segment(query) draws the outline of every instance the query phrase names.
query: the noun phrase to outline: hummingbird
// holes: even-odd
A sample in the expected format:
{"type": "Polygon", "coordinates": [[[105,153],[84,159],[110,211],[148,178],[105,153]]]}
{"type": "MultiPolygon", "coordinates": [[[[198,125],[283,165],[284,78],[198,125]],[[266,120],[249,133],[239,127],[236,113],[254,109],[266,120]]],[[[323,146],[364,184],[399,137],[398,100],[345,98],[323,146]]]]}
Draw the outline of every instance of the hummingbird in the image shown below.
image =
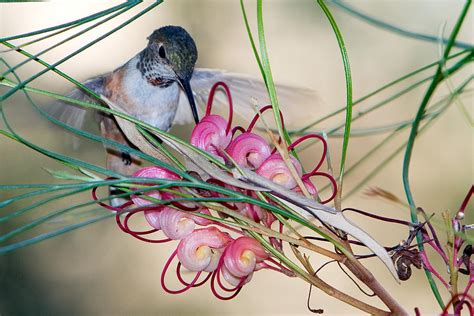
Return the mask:
{"type": "MultiPolygon", "coordinates": [[[[230,86],[237,111],[248,117],[256,112],[250,104],[251,97],[263,102],[268,99],[264,83],[252,77],[213,69],[195,68],[198,56],[197,46],[190,34],[183,27],[168,25],[155,30],[148,38],[147,46],[123,65],[111,72],[86,80],[84,85],[98,94],[104,96],[128,111],[127,113],[163,131],[168,131],[173,125],[199,121],[199,108],[205,105],[209,91],[215,82],[224,81],[230,86]]],[[[112,147],[105,146],[107,168],[129,176],[142,167],[142,161],[112,147]]],[[[49,111],[53,116],[75,128],[82,128],[89,111],[74,104],[56,104],[49,111]]],[[[94,115],[102,136],[120,143],[132,146],[112,116],[96,110],[94,115]]],[[[315,100],[315,93],[311,90],[279,85],[277,89],[283,98],[297,104],[315,100]]],[[[67,95],[74,99],[94,101],[87,93],[79,89],[75,89],[67,95]]],[[[225,104],[226,97],[216,95],[215,102],[225,104]]]]}
{"type": "MultiPolygon", "coordinates": [[[[198,55],[196,45],[193,39],[184,28],[177,26],[164,26],[154,31],[148,38],[148,44],[144,49],[124,64],[113,71],[90,79],[83,83],[86,87],[120,105],[131,115],[155,127],[165,131],[169,130],[176,115],[181,93],[185,96],[190,106],[193,119],[197,123],[199,119],[197,110],[190,83],[198,55]]],[[[128,175],[132,174],[141,167],[142,162],[126,153],[119,151],[115,148],[106,146],[106,160],[107,168],[128,175]]],[[[106,138],[131,146],[126,137],[112,116],[102,112],[95,112],[95,118],[98,123],[101,135],[106,138]]],[[[55,104],[52,109],[52,115],[74,127],[81,128],[86,118],[87,110],[70,104],[62,105],[55,104]]],[[[76,88],[68,96],[75,99],[93,101],[86,92],[76,88]]]]}

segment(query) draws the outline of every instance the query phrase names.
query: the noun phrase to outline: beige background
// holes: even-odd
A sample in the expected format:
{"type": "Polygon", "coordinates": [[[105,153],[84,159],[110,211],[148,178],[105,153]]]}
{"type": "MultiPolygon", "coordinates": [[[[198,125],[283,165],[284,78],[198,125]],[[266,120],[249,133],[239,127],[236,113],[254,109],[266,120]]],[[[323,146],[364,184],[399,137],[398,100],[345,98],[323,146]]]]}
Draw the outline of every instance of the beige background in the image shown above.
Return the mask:
{"type": "MultiPolygon", "coordinates": [[[[233,314],[238,315],[284,314],[288,315],[307,314],[306,301],[308,286],[298,279],[289,279],[268,271],[257,273],[236,299],[230,302],[221,302],[214,298],[207,286],[176,296],[165,294],[158,283],[161,269],[173,245],[160,246],[141,243],[119,232],[111,220],[0,257],[0,315],[46,314],[59,315],[69,314],[134,315],[152,314],[203,315],[233,314]]],[[[169,24],[183,25],[193,36],[200,50],[198,66],[224,69],[258,76],[258,70],[245,32],[238,1],[205,1],[177,0],[164,3],[150,13],[62,65],[59,69],[81,80],[116,68],[142,49],[146,42],[145,38],[157,27],[169,24]]],[[[336,42],[325,18],[313,1],[264,1],[264,15],[267,39],[273,74],[276,81],[309,87],[318,91],[320,99],[304,108],[290,107],[286,114],[300,118],[300,125],[322,116],[343,105],[345,100],[343,71],[336,42]]],[[[472,130],[454,106],[416,143],[411,170],[411,183],[417,203],[430,213],[458,207],[472,182],[472,130]]],[[[405,38],[374,28],[331,7],[344,35],[349,53],[353,75],[355,99],[397,77],[437,59],[438,45],[405,38]]],[[[351,2],[367,12],[410,29],[437,35],[443,22],[447,21],[446,34],[451,30],[463,1],[363,1],[351,2]]],[[[42,28],[78,18],[119,2],[60,1],[54,3],[0,4],[0,37],[42,28]]],[[[47,182],[53,181],[41,168],[64,169],[60,165],[4,138],[0,138],[0,184],[47,182]]],[[[6,101],[6,111],[18,132],[27,138],[54,150],[71,154],[68,135],[38,118],[18,95],[6,101]]],[[[397,285],[382,265],[375,260],[367,264],[395,297],[411,312],[418,305],[424,314],[436,313],[437,306],[422,272],[418,270],[408,282],[397,285]]],[[[414,115],[425,87],[401,98],[383,109],[357,122],[353,127],[364,127],[399,121],[414,115]]],[[[398,156],[369,185],[382,187],[404,198],[401,176],[402,156],[398,156]]],[[[359,192],[343,204],[375,212],[409,218],[406,211],[380,201],[366,198],[359,192]]],[[[384,244],[395,244],[405,237],[405,233],[391,226],[369,223],[367,219],[353,217],[359,224],[370,229],[371,233],[384,244]]],[[[328,315],[339,314],[355,315],[357,311],[315,290],[313,294],[312,307],[325,309],[328,315]]],[[[109,29],[118,22],[112,22],[44,56],[45,60],[53,62],[109,29]]],[[[407,137],[406,133],[345,180],[346,192],[407,137]]],[[[352,139],[347,163],[353,163],[383,136],[352,139]]],[[[65,93],[70,85],[56,74],[48,74],[33,82],[32,86],[65,93]]],[[[353,284],[335,267],[330,267],[321,274],[326,280],[333,282],[344,292],[358,293],[353,284]]],[[[74,156],[92,162],[103,164],[103,153],[100,145],[86,142],[74,156]]],[[[472,42],[473,19],[471,10],[459,39],[472,42]]],[[[43,68],[31,62],[19,72],[24,79],[43,68]]],[[[330,145],[334,162],[339,162],[340,139],[332,139],[330,145]]],[[[308,165],[318,154],[317,150],[304,152],[303,158],[308,165]]],[[[55,40],[33,45],[29,50],[36,53],[55,40]]],[[[10,63],[22,60],[16,53],[6,53],[5,57],[10,63]]],[[[255,27],[254,2],[248,1],[251,22],[255,27]]],[[[452,80],[459,82],[473,71],[472,67],[452,80]]],[[[473,98],[464,96],[463,101],[472,113],[473,98]]],[[[89,198],[85,195],[65,202],[74,203],[89,198]]],[[[52,229],[65,222],[47,224],[45,230],[52,229]]],[[[324,126],[332,126],[344,120],[339,117],[324,126]]],[[[36,217],[51,210],[45,208],[32,216],[36,217]]],[[[443,86],[436,97],[447,94],[443,86]]],[[[7,197],[6,193],[0,190],[0,201],[7,197]]],[[[12,228],[0,225],[2,233],[12,228]]],[[[472,222],[472,208],[466,222],[472,222]]],[[[315,258],[315,267],[322,262],[320,258],[315,258]]],[[[23,224],[29,218],[22,218],[17,224],[23,224]]],[[[366,104],[371,105],[380,98],[375,98],[366,104]]],[[[70,217],[65,221],[75,221],[78,217],[70,217]]],[[[0,214],[15,210],[11,207],[0,214]]]]}

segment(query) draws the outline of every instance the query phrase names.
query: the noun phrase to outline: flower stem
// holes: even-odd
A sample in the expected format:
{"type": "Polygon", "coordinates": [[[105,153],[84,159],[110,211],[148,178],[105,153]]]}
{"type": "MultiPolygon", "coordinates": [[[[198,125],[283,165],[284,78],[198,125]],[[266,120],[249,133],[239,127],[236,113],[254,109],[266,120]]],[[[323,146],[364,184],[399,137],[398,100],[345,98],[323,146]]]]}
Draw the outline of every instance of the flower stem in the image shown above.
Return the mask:
{"type": "MultiPolygon", "coordinates": [[[[416,210],[416,205],[411,190],[409,180],[409,168],[414,146],[414,142],[418,132],[418,128],[427,106],[439,83],[444,79],[444,75],[442,71],[443,62],[441,61],[437,69],[434,77],[421,103],[412,126],[405,153],[403,164],[403,182],[407,199],[410,205],[411,213],[411,220],[413,224],[417,224],[418,220],[416,210]]],[[[447,58],[462,25],[472,1],[468,0],[465,5],[461,13],[451,34],[443,55],[444,60],[447,58]]],[[[425,273],[433,293],[441,308],[444,309],[444,304],[436,284],[431,274],[432,273],[425,268],[425,273]]],[[[420,252],[424,251],[421,232],[417,232],[417,237],[418,247],[420,252]]],[[[472,60],[473,51],[469,54],[472,60]]]]}

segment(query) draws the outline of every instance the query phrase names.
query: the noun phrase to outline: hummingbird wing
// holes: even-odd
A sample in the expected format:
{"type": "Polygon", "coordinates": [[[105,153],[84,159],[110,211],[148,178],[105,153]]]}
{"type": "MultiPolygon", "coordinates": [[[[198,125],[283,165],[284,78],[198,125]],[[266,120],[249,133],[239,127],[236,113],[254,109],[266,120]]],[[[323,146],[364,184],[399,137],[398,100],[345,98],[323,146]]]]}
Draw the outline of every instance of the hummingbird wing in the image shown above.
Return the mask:
{"type": "MultiPolygon", "coordinates": [[[[200,118],[203,115],[210,90],[213,84],[219,81],[225,82],[229,87],[232,95],[234,110],[238,115],[248,120],[254,116],[256,112],[255,107],[258,103],[259,108],[270,103],[267,91],[264,82],[260,79],[247,75],[227,72],[220,70],[198,68],[194,70],[191,80],[191,85],[194,95],[196,103],[200,109],[200,118]]],[[[318,97],[315,91],[308,89],[286,85],[277,84],[276,88],[280,107],[285,117],[285,121],[289,126],[293,123],[300,123],[301,119],[308,119],[308,107],[318,102],[318,97]],[[306,109],[304,112],[300,109],[306,109]]],[[[188,100],[182,92],[176,116],[173,124],[185,124],[193,122],[193,118],[189,107],[188,100]]],[[[213,111],[227,113],[228,102],[225,93],[216,93],[213,106],[213,111]]]]}
{"type": "MultiPolygon", "coordinates": [[[[58,101],[47,106],[46,109],[49,113],[51,115],[57,119],[77,129],[81,129],[83,126],[85,118],[89,111],[85,108],[70,102],[58,101]]],[[[107,74],[89,79],[83,83],[86,87],[100,95],[105,94],[105,81],[107,74]]],[[[97,101],[81,90],[77,88],[66,95],[67,97],[81,101],[93,102],[96,103],[97,101]]]]}
{"type": "MultiPolygon", "coordinates": [[[[95,122],[97,121],[93,118],[97,116],[97,111],[85,108],[70,102],[60,101],[56,101],[46,106],[45,109],[50,115],[62,122],[76,129],[83,129],[86,121],[91,121],[95,122]],[[92,120],[88,118],[89,116],[93,119],[92,120]]],[[[90,78],[82,84],[100,95],[105,95],[105,81],[108,75],[109,74],[90,78]]],[[[81,90],[77,88],[66,95],[67,97],[81,101],[94,102],[98,102],[81,90]]],[[[79,145],[79,138],[75,137],[72,140],[74,149],[77,149],[79,145]]],[[[98,124],[87,124],[93,126],[98,124]]]]}

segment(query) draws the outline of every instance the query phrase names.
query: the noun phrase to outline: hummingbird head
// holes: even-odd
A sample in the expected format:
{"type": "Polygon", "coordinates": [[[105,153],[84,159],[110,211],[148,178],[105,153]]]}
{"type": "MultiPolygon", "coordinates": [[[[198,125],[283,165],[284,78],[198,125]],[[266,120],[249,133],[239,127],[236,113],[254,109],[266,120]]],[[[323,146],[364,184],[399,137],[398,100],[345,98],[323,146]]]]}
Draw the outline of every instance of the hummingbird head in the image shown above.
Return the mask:
{"type": "Polygon", "coordinates": [[[148,38],[149,42],[147,47],[140,55],[140,59],[138,67],[147,80],[151,83],[162,87],[166,87],[177,81],[185,93],[189,101],[196,124],[199,120],[192,90],[191,91],[190,81],[198,55],[196,46],[194,41],[187,31],[181,27],[177,26],[164,26],[154,31],[148,38]]]}

